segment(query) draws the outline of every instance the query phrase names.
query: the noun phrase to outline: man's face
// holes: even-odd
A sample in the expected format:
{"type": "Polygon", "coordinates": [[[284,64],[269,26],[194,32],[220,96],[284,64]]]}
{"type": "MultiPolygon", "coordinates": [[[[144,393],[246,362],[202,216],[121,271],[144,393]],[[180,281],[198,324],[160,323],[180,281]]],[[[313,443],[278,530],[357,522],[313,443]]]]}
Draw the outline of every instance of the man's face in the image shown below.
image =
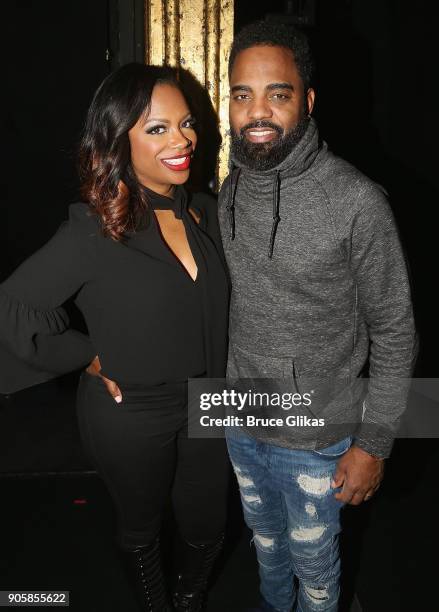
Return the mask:
{"type": "Polygon", "coordinates": [[[260,46],[249,47],[236,56],[230,78],[230,121],[232,140],[232,148],[235,158],[254,170],[266,170],[275,167],[288,155],[303,135],[308,123],[308,114],[312,111],[314,100],[314,92],[311,88],[305,93],[302,79],[299,73],[292,53],[289,49],[278,46],[260,46]]]}

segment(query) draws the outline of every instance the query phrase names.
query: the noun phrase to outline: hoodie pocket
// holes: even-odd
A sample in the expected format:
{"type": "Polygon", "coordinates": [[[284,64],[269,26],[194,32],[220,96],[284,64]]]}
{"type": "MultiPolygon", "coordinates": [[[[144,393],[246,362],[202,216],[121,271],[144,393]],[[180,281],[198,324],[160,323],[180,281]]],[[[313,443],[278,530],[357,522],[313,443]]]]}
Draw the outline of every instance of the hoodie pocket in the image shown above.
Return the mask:
{"type": "Polygon", "coordinates": [[[283,379],[293,377],[297,368],[295,361],[292,357],[278,357],[262,355],[249,351],[241,347],[235,346],[230,346],[229,353],[229,365],[228,370],[229,376],[235,378],[266,379],[283,379]]]}
{"type": "Polygon", "coordinates": [[[291,356],[270,356],[257,354],[235,345],[229,348],[228,371],[228,378],[236,381],[237,379],[241,382],[252,386],[256,391],[272,393],[297,393],[301,394],[299,368],[295,359],[291,356]]]}
{"type": "Polygon", "coordinates": [[[312,400],[311,396],[305,394],[301,383],[300,372],[297,362],[292,356],[268,356],[255,353],[235,345],[229,349],[228,378],[229,384],[238,391],[244,393],[251,393],[254,400],[252,411],[259,416],[285,417],[292,414],[296,416],[315,417],[311,404],[312,400]]]}

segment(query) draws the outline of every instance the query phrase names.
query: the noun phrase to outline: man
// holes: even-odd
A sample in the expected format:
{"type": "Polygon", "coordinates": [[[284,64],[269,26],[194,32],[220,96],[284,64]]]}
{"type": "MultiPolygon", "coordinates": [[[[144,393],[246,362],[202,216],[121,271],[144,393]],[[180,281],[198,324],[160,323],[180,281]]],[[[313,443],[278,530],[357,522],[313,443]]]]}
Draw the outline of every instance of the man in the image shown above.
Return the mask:
{"type": "Polygon", "coordinates": [[[232,428],[228,434],[229,451],[240,488],[245,520],[253,532],[260,570],[262,600],[260,610],[290,611],[294,604],[299,612],[314,610],[335,612],[338,608],[340,563],[338,545],[340,511],[344,504],[357,505],[373,496],[383,476],[384,459],[389,456],[398,419],[404,408],[406,380],[411,374],[416,352],[416,339],[406,267],[393,217],[382,189],[350,164],[332,154],[320,137],[312,113],[316,93],[311,87],[312,61],[306,36],[287,26],[259,21],[244,28],[235,39],[230,56],[230,122],[232,141],[232,169],[219,194],[219,213],[223,242],[232,282],[228,376],[233,379],[293,379],[297,390],[317,393],[307,415],[323,416],[326,427],[283,427],[232,428]],[[369,376],[364,394],[355,383],[369,360],[369,376]],[[312,389],[305,384],[313,379],[312,389]]]}

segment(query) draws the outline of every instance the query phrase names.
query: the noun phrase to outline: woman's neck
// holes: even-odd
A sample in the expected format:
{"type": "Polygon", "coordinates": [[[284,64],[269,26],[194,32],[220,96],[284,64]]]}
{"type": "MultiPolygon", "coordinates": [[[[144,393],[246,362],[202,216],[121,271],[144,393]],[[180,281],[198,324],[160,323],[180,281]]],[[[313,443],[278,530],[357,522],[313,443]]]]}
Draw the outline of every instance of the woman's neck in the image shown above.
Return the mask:
{"type": "Polygon", "coordinates": [[[175,187],[176,186],[172,184],[168,185],[158,185],[152,186],[145,183],[142,183],[143,186],[157,194],[165,197],[172,198],[174,197],[175,187]]]}

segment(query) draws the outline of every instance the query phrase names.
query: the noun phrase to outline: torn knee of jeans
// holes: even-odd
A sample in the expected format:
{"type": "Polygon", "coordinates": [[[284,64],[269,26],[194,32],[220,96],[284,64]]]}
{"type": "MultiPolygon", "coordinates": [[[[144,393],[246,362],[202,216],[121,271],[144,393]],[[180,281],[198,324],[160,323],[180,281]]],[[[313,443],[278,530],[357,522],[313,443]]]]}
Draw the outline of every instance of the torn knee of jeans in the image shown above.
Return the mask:
{"type": "Polygon", "coordinates": [[[305,509],[306,513],[310,516],[315,517],[317,516],[317,511],[316,507],[313,503],[309,502],[308,501],[305,505],[305,509]]]}
{"type": "Polygon", "coordinates": [[[304,585],[304,590],[309,599],[317,605],[321,604],[328,600],[329,598],[328,588],[325,586],[312,587],[304,585]]]}
{"type": "Polygon", "coordinates": [[[243,493],[242,496],[243,501],[248,504],[253,505],[258,505],[262,503],[260,496],[256,495],[248,495],[243,493]]]}
{"type": "Polygon", "coordinates": [[[253,540],[257,542],[260,546],[261,548],[266,549],[272,548],[274,545],[274,538],[270,538],[259,534],[255,534],[253,540]]]}
{"type": "Polygon", "coordinates": [[[254,482],[249,477],[242,473],[242,470],[234,465],[233,467],[238,481],[239,486],[243,488],[254,486],[254,482]]]}
{"type": "Polygon", "coordinates": [[[311,476],[307,474],[299,474],[297,481],[302,490],[309,494],[319,496],[323,496],[329,491],[331,478],[330,475],[328,475],[317,477],[311,476]]]}
{"type": "Polygon", "coordinates": [[[316,525],[312,527],[300,527],[296,529],[291,530],[290,534],[292,540],[303,542],[312,542],[319,539],[327,529],[327,525],[316,525]]]}

